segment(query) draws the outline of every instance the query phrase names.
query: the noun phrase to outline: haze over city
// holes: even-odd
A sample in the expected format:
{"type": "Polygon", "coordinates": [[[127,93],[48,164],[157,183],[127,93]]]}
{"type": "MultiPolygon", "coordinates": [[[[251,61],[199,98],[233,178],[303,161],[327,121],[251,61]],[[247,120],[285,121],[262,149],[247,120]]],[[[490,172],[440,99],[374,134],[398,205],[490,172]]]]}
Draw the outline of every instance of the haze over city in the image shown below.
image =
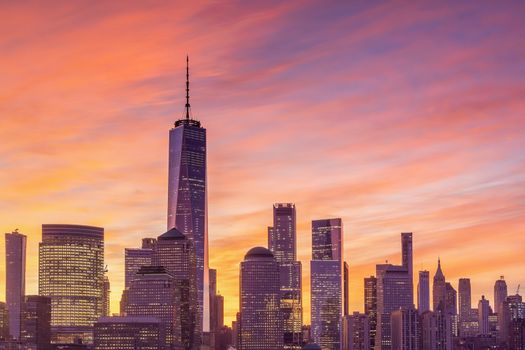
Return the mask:
{"type": "MultiPolygon", "coordinates": [[[[269,2],[232,2],[227,4],[63,2],[51,7],[43,3],[3,3],[0,25],[0,199],[0,230],[10,232],[17,228],[27,236],[27,294],[37,294],[38,250],[43,223],[69,223],[105,227],[105,258],[111,283],[111,311],[117,313],[124,282],[124,248],[140,246],[141,237],[156,237],[166,231],[168,164],[168,133],[174,122],[184,116],[185,55],[190,54],[192,115],[207,127],[208,162],[209,266],[218,270],[218,289],[224,297],[226,325],[232,321],[239,308],[239,264],[250,247],[267,245],[267,227],[272,225],[272,204],[291,201],[297,208],[298,257],[303,263],[303,307],[305,324],[309,319],[309,261],[311,257],[311,219],[341,217],[344,225],[345,259],[350,265],[350,310],[363,310],[363,278],[375,273],[375,265],[385,261],[400,264],[399,232],[414,232],[414,270],[436,271],[438,256],[445,276],[456,285],[461,276],[472,279],[472,300],[478,301],[482,294],[491,295],[494,281],[504,274],[511,292],[525,284],[523,250],[525,242],[525,83],[523,2],[480,2],[402,4],[398,2],[373,3],[269,2]]],[[[0,280],[4,281],[5,265],[0,264],[0,280]]],[[[6,254],[4,241],[0,239],[0,255],[6,254]]],[[[0,284],[0,296],[5,294],[5,284],[0,284]]]]}

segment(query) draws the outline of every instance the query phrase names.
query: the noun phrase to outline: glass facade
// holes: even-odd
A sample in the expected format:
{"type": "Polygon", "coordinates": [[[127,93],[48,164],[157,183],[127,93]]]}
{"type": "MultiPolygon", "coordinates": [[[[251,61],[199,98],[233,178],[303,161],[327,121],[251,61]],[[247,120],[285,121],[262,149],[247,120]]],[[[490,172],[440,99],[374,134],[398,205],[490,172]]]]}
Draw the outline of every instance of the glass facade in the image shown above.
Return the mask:
{"type": "Polygon", "coordinates": [[[51,302],[50,298],[36,295],[34,296],[26,296],[23,309],[21,340],[27,344],[27,348],[33,350],[51,350],[51,330],[50,326],[51,320],[51,302]]]}
{"type": "Polygon", "coordinates": [[[83,342],[88,344],[92,343],[92,336],[93,324],[103,313],[104,245],[104,229],[90,226],[51,224],[42,226],[42,241],[39,246],[39,295],[46,296],[51,299],[51,320],[52,342],[57,343],[71,343],[80,338],[83,342]]]}
{"type": "Polygon", "coordinates": [[[238,349],[243,350],[283,350],[283,323],[280,308],[280,284],[279,265],[269,250],[261,247],[251,248],[240,267],[240,313],[239,340],[238,349]]]}
{"type": "Polygon", "coordinates": [[[26,250],[26,236],[15,231],[15,232],[5,234],[6,264],[6,301],[8,312],[9,335],[14,339],[20,339],[21,327],[22,306],[24,301],[25,291],[26,250]]]}
{"type": "Polygon", "coordinates": [[[125,248],[125,289],[129,288],[131,281],[142,266],[150,266],[152,262],[153,249],[149,248],[125,248]]]}
{"type": "Polygon", "coordinates": [[[371,276],[364,279],[364,307],[365,313],[369,319],[370,337],[369,335],[370,349],[374,349],[375,339],[376,335],[377,319],[377,280],[375,276],[371,276]]]}
{"type": "Polygon", "coordinates": [[[430,310],[430,292],[429,271],[419,271],[419,276],[417,290],[417,300],[418,310],[420,314],[426,311],[430,310]]]}
{"type": "Polygon", "coordinates": [[[370,334],[369,319],[368,315],[355,312],[351,315],[344,315],[342,322],[342,331],[341,350],[370,350],[370,343],[369,336],[370,334]]]}
{"type": "Polygon", "coordinates": [[[186,235],[193,242],[196,253],[197,273],[197,284],[199,315],[199,329],[209,330],[208,254],[207,216],[206,163],[206,129],[201,127],[200,122],[190,119],[181,119],[176,122],[175,127],[170,130],[169,139],[169,164],[168,187],[168,208],[167,229],[176,228],[186,235]]]}
{"type": "Polygon", "coordinates": [[[279,264],[281,289],[281,314],[283,318],[283,325],[284,329],[283,340],[285,349],[301,349],[302,343],[302,267],[301,262],[296,260],[296,209],[294,204],[290,203],[278,203],[273,205],[273,226],[268,228],[268,246],[279,264]]]}
{"type": "Polygon", "coordinates": [[[310,264],[311,280],[311,326],[312,340],[324,350],[339,350],[340,345],[341,323],[343,312],[344,276],[342,256],[343,252],[342,219],[334,219],[316,220],[312,221],[312,260],[310,264]]]}

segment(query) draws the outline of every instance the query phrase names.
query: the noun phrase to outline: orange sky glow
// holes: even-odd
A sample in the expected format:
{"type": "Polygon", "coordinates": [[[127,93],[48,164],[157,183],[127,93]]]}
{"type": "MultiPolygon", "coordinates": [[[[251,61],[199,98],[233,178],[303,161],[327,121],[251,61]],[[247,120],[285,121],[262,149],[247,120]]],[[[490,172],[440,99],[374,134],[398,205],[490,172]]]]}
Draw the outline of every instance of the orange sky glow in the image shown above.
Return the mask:
{"type": "MultiPolygon", "coordinates": [[[[0,231],[9,233],[16,228],[28,236],[27,294],[37,294],[38,248],[43,223],[75,223],[105,227],[105,256],[111,284],[111,312],[117,312],[123,283],[124,247],[139,247],[141,238],[162,235],[166,226],[168,131],[183,112],[185,54],[190,54],[192,112],[208,131],[208,187],[210,266],[218,270],[218,289],[225,298],[225,319],[229,325],[238,309],[238,265],[249,248],[266,244],[266,227],[272,224],[272,203],[295,202],[298,216],[298,254],[303,263],[304,319],[309,324],[309,298],[310,220],[338,216],[344,221],[345,257],[350,266],[350,310],[363,310],[363,278],[374,273],[377,262],[400,263],[400,231],[414,231],[414,270],[430,270],[433,276],[439,255],[446,276],[456,288],[459,277],[471,277],[475,304],[483,293],[492,299],[494,281],[504,274],[512,294],[519,283],[525,286],[525,29],[523,2],[318,2],[305,1],[219,2],[126,1],[122,2],[57,1],[49,2],[1,2],[0,32],[0,231]]],[[[5,241],[0,239],[0,299],[5,300],[5,241]]]]}

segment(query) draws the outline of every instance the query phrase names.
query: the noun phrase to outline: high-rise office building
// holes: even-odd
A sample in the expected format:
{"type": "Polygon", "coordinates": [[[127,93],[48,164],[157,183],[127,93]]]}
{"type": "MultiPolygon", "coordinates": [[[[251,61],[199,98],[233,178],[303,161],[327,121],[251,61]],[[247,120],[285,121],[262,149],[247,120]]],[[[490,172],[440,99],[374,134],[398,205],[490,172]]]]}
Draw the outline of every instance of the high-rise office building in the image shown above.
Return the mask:
{"type": "Polygon", "coordinates": [[[28,349],[43,350],[51,350],[51,299],[47,297],[35,295],[30,296],[26,296],[25,301],[23,305],[21,339],[28,349]]]}
{"type": "Polygon", "coordinates": [[[284,329],[283,340],[285,349],[301,349],[302,341],[302,334],[301,330],[302,324],[302,269],[301,262],[297,260],[296,225],[296,211],[295,204],[291,203],[277,203],[273,205],[273,226],[268,228],[268,246],[270,250],[279,264],[281,282],[281,314],[283,318],[283,325],[284,329]]]}
{"type": "Polygon", "coordinates": [[[454,336],[458,336],[458,327],[457,304],[457,292],[449,282],[446,282],[445,289],[445,312],[450,316],[452,327],[452,331],[454,336]]]}
{"type": "Polygon", "coordinates": [[[490,330],[489,323],[490,308],[489,301],[485,298],[484,294],[478,304],[478,328],[479,326],[478,334],[483,335],[488,335],[490,330]]]}
{"type": "Polygon", "coordinates": [[[459,336],[467,336],[472,334],[468,334],[468,325],[472,320],[472,315],[471,308],[472,310],[471,299],[471,288],[470,279],[466,278],[460,278],[458,284],[458,291],[459,325],[459,336]]]}
{"type": "Polygon", "coordinates": [[[521,319],[525,319],[525,308],[522,299],[522,297],[518,294],[507,297],[500,310],[501,313],[497,315],[498,321],[499,336],[500,340],[506,344],[510,344],[510,333],[512,322],[521,319]]]}
{"type": "Polygon", "coordinates": [[[368,316],[369,320],[370,335],[369,336],[370,345],[370,349],[374,349],[375,345],[376,330],[377,322],[377,280],[375,276],[371,276],[364,279],[364,306],[365,314],[368,316]]]}
{"type": "Polygon", "coordinates": [[[206,146],[206,129],[202,127],[200,122],[192,118],[190,114],[189,91],[189,69],[187,65],[186,78],[186,97],[185,116],[175,122],[175,126],[169,132],[168,198],[167,227],[168,231],[175,227],[187,236],[193,243],[196,254],[197,296],[198,294],[199,318],[198,330],[209,331],[208,260],[207,203],[206,146]]]}
{"type": "Polygon", "coordinates": [[[158,318],[162,324],[162,331],[165,336],[165,345],[167,349],[176,348],[184,348],[181,343],[176,341],[174,335],[174,331],[176,320],[178,314],[175,308],[177,304],[174,280],[173,276],[167,272],[165,268],[161,266],[143,266],[137,273],[136,277],[132,279],[129,289],[128,300],[126,307],[126,317],[133,316],[145,316],[158,318]]]}
{"type": "Polygon", "coordinates": [[[201,341],[201,333],[198,327],[199,323],[196,270],[197,270],[194,245],[192,241],[184,234],[176,228],[172,228],[157,238],[157,242],[154,249],[153,262],[154,266],[163,266],[173,279],[173,286],[176,298],[175,309],[176,319],[173,327],[174,341],[177,344],[181,343],[185,350],[194,348],[199,346],[201,341]]]}
{"type": "Polygon", "coordinates": [[[165,348],[164,330],[161,322],[158,318],[149,316],[129,316],[125,317],[102,317],[94,324],[94,342],[95,350],[167,350],[171,348],[165,348]]]}
{"type": "Polygon", "coordinates": [[[433,298],[433,311],[437,310],[441,302],[444,306],[446,302],[446,280],[441,268],[440,259],[438,259],[438,266],[435,274],[433,280],[433,288],[432,292],[433,298]]]}
{"type": "Polygon", "coordinates": [[[152,262],[153,250],[157,239],[151,238],[146,238],[142,240],[142,248],[125,248],[125,289],[129,288],[130,282],[134,278],[140,267],[145,266],[150,266],[152,262]]]}
{"type": "Polygon", "coordinates": [[[280,310],[280,286],[279,265],[270,250],[262,247],[256,247],[249,250],[240,265],[240,301],[239,350],[283,350],[283,322],[280,310]]]}
{"type": "Polygon", "coordinates": [[[389,264],[384,264],[376,265],[377,291],[377,326],[375,344],[375,350],[390,350],[392,347],[390,316],[392,312],[402,308],[408,309],[413,308],[413,297],[412,278],[409,267],[412,266],[412,247],[407,243],[412,241],[406,239],[406,235],[402,233],[403,253],[403,263],[401,266],[389,264]]]}
{"type": "Polygon", "coordinates": [[[500,315],[502,311],[503,301],[504,303],[507,297],[507,286],[503,276],[501,276],[500,279],[495,282],[494,289],[494,312],[498,315],[500,315]]]}
{"type": "Polygon", "coordinates": [[[8,339],[9,337],[8,313],[6,303],[4,302],[0,302],[0,341],[4,341],[8,339]]]}
{"type": "Polygon", "coordinates": [[[525,319],[518,319],[511,322],[509,332],[509,350],[525,350],[525,319]]]}
{"type": "Polygon", "coordinates": [[[419,315],[417,310],[412,307],[407,308],[401,308],[392,312],[390,321],[391,325],[391,334],[392,350],[421,350],[419,315]]]}
{"type": "Polygon", "coordinates": [[[59,343],[72,343],[79,338],[86,344],[92,343],[93,329],[94,322],[102,315],[103,309],[104,248],[104,229],[99,227],[76,225],[54,224],[43,224],[42,229],[42,241],[39,246],[39,295],[46,296],[51,299],[51,320],[52,342],[59,343]]]}
{"type": "Polygon", "coordinates": [[[405,232],[401,233],[402,243],[402,266],[406,268],[410,279],[410,283],[413,289],[413,232],[405,232]]]}
{"type": "Polygon", "coordinates": [[[430,310],[430,288],[429,275],[429,271],[419,271],[419,276],[417,290],[417,300],[418,310],[420,314],[426,311],[430,310]]]}
{"type": "Polygon", "coordinates": [[[444,311],[444,307],[442,305],[435,311],[426,311],[421,316],[421,350],[453,350],[453,340],[452,333],[451,316],[446,314],[444,311]]]}
{"type": "Polygon", "coordinates": [[[26,236],[15,230],[14,232],[5,234],[6,264],[6,301],[8,313],[9,325],[9,334],[14,339],[20,339],[21,326],[22,306],[24,301],[25,291],[26,250],[26,236]]]}
{"type": "Polygon", "coordinates": [[[341,320],[343,313],[343,252],[342,219],[328,219],[312,221],[312,250],[311,273],[311,328],[313,341],[324,350],[339,350],[340,346],[341,320]]]}
{"type": "Polygon", "coordinates": [[[350,315],[344,315],[342,321],[342,329],[341,350],[370,350],[370,342],[369,338],[370,334],[369,319],[368,315],[355,312],[350,315]]]}

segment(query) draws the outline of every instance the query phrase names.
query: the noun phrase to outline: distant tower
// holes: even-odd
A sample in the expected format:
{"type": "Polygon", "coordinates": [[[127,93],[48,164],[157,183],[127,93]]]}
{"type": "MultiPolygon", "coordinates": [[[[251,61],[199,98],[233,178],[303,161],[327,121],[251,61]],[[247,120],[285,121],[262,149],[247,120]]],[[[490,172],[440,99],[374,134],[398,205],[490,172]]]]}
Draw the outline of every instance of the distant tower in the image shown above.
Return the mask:
{"type": "Polygon", "coordinates": [[[239,350],[283,349],[283,323],[280,310],[280,289],[279,266],[271,251],[262,247],[256,247],[249,250],[240,266],[240,339],[239,350]]]}
{"type": "Polygon", "coordinates": [[[273,205],[273,226],[268,228],[268,245],[269,249],[274,255],[279,264],[281,280],[281,299],[280,303],[284,329],[283,339],[285,349],[301,349],[302,341],[302,274],[302,269],[301,262],[297,261],[296,224],[296,208],[294,203],[277,203],[273,205]]]}
{"type": "Polygon", "coordinates": [[[199,322],[198,326],[199,331],[209,331],[208,255],[207,208],[206,130],[202,127],[200,122],[192,118],[189,100],[189,63],[187,58],[186,81],[186,101],[184,117],[175,122],[175,127],[170,130],[169,135],[168,196],[167,229],[169,230],[175,227],[187,236],[193,242],[196,253],[197,271],[197,287],[199,311],[199,322]]]}
{"type": "Polygon", "coordinates": [[[478,333],[482,335],[486,335],[489,334],[489,318],[490,310],[489,301],[485,298],[484,294],[478,304],[478,321],[479,329],[478,333]]]}
{"type": "Polygon", "coordinates": [[[376,335],[377,319],[377,280],[375,276],[371,276],[364,279],[364,306],[365,314],[369,317],[369,322],[370,336],[369,334],[370,349],[374,349],[375,339],[376,335]]]}
{"type": "Polygon", "coordinates": [[[142,241],[142,248],[125,248],[125,289],[129,288],[130,282],[134,278],[140,267],[145,266],[150,266],[152,261],[153,251],[156,241],[156,239],[152,238],[144,238],[142,241]]]}
{"type": "Polygon", "coordinates": [[[103,296],[102,301],[103,299],[102,316],[110,316],[110,283],[109,279],[107,275],[104,276],[103,285],[103,296]]]}
{"type": "Polygon", "coordinates": [[[20,339],[21,326],[22,306],[24,301],[25,291],[26,250],[26,236],[15,230],[14,232],[5,234],[6,264],[6,301],[9,318],[9,334],[14,339],[20,339]]]}
{"type": "Polygon", "coordinates": [[[319,345],[324,350],[339,350],[340,346],[341,320],[343,313],[343,254],[342,219],[316,220],[312,221],[312,249],[311,272],[311,329],[313,341],[319,345]]]}
{"type": "Polygon", "coordinates": [[[429,275],[429,271],[419,271],[419,279],[417,289],[418,312],[421,314],[426,311],[430,310],[430,294],[429,275]]]}
{"type": "Polygon", "coordinates": [[[50,224],[43,224],[42,229],[42,241],[39,246],[39,295],[46,296],[51,299],[51,322],[52,342],[65,343],[72,343],[79,338],[85,343],[91,344],[93,340],[93,325],[103,312],[104,247],[104,228],[80,225],[50,224]]]}
{"type": "Polygon", "coordinates": [[[438,259],[438,267],[433,279],[433,311],[437,310],[440,303],[445,304],[446,300],[446,280],[441,268],[440,259],[438,259]]]}
{"type": "Polygon", "coordinates": [[[405,232],[401,233],[402,241],[402,266],[406,268],[410,277],[411,282],[410,282],[413,287],[413,239],[412,241],[413,235],[411,232],[405,232]]]}
{"type": "Polygon", "coordinates": [[[499,317],[502,313],[502,309],[503,303],[506,300],[507,296],[507,286],[503,276],[501,276],[500,279],[495,282],[494,289],[494,311],[499,317]]]}
{"type": "Polygon", "coordinates": [[[470,279],[466,278],[460,278],[458,285],[458,297],[459,319],[459,336],[465,336],[468,326],[468,322],[470,322],[472,318],[471,315],[472,315],[471,292],[471,288],[470,279]]]}
{"type": "Polygon", "coordinates": [[[410,273],[410,260],[412,249],[405,235],[406,234],[402,234],[403,254],[404,256],[402,265],[382,264],[376,266],[377,288],[377,327],[375,345],[375,350],[390,350],[392,347],[390,316],[391,313],[401,308],[409,309],[413,307],[413,298],[412,277],[410,273]]]}

